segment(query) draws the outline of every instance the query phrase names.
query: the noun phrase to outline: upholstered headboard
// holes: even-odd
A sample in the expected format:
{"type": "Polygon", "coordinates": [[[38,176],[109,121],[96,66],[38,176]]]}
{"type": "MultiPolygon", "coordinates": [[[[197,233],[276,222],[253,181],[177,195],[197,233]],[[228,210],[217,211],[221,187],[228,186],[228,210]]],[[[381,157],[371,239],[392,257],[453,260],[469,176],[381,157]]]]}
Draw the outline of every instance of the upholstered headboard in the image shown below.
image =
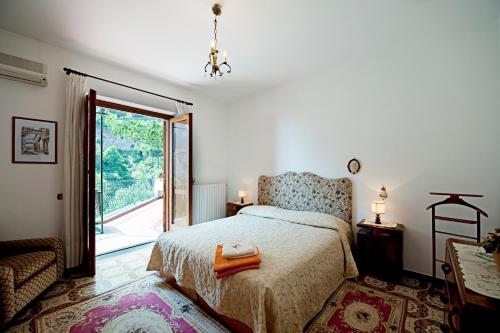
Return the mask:
{"type": "Polygon", "coordinates": [[[349,223],[352,223],[352,184],[349,178],[332,179],[324,178],[308,172],[299,173],[293,172],[288,172],[275,176],[260,176],[258,183],[258,204],[275,206],[287,209],[303,211],[312,211],[325,213],[333,215],[349,223]]]}

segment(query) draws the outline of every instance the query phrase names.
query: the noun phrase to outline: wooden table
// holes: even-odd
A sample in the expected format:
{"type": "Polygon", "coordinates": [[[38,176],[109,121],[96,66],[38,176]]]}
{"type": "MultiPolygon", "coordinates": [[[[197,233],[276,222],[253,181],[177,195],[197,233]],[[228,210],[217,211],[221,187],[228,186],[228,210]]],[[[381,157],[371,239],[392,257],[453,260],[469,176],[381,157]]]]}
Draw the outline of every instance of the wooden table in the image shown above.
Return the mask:
{"type": "Polygon", "coordinates": [[[473,332],[498,332],[500,325],[500,300],[485,296],[466,288],[465,285],[462,271],[459,265],[457,253],[453,243],[459,243],[471,245],[477,245],[477,243],[455,239],[448,239],[446,243],[446,262],[442,265],[442,269],[445,275],[445,280],[447,299],[448,303],[446,307],[447,319],[447,324],[452,332],[460,332],[464,333],[473,332]]]}

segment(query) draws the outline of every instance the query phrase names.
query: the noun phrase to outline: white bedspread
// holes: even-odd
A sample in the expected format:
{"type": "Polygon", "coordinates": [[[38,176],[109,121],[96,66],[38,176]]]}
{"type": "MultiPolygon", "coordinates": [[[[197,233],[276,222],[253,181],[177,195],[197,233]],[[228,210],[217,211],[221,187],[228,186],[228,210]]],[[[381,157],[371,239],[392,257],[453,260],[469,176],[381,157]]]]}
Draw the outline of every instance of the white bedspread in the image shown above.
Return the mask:
{"type": "Polygon", "coordinates": [[[220,313],[243,322],[256,332],[301,332],[309,320],[320,311],[327,299],[345,278],[352,278],[358,274],[349,245],[349,239],[352,233],[350,225],[339,219],[327,214],[292,211],[269,206],[252,206],[242,209],[238,215],[162,234],[155,244],[147,270],[161,270],[174,277],[179,285],[196,291],[212,308],[220,313]],[[261,269],[251,270],[217,280],[213,271],[213,265],[216,245],[225,242],[243,241],[255,242],[261,253],[262,257],[261,269]]]}

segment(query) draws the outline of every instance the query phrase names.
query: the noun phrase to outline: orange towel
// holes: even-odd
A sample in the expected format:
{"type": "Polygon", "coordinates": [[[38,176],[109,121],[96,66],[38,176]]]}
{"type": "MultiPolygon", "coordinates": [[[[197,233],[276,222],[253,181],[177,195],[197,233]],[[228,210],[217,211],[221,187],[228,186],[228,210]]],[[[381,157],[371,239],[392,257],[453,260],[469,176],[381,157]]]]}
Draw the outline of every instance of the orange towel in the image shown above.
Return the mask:
{"type": "Polygon", "coordinates": [[[247,270],[255,269],[259,269],[260,268],[260,264],[253,264],[249,265],[246,265],[230,269],[218,272],[216,272],[216,278],[219,279],[220,279],[227,276],[233,275],[240,272],[247,270]]]}
{"type": "Polygon", "coordinates": [[[261,256],[259,252],[256,255],[243,258],[227,259],[222,256],[222,245],[217,245],[215,256],[214,265],[214,271],[217,272],[225,271],[226,270],[243,266],[255,264],[259,264],[261,261],[261,256]]]}

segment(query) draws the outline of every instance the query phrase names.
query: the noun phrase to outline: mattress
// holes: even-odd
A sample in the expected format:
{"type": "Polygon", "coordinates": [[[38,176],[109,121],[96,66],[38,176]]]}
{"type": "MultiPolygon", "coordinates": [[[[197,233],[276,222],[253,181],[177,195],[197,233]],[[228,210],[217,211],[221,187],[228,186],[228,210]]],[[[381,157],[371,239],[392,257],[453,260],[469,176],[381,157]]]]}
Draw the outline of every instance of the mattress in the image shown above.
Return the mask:
{"type": "Polygon", "coordinates": [[[352,234],[351,225],[331,215],[321,213],[293,211],[270,206],[251,206],[243,209],[235,216],[198,225],[160,235],[153,249],[147,270],[163,270],[164,274],[173,277],[181,287],[194,290],[215,311],[244,323],[255,332],[301,332],[306,324],[319,312],[328,298],[344,279],[357,276],[358,272],[351,252],[350,241],[352,234]],[[215,251],[217,244],[236,241],[250,241],[256,244],[262,256],[260,269],[246,271],[217,280],[213,268],[215,251]]]}

